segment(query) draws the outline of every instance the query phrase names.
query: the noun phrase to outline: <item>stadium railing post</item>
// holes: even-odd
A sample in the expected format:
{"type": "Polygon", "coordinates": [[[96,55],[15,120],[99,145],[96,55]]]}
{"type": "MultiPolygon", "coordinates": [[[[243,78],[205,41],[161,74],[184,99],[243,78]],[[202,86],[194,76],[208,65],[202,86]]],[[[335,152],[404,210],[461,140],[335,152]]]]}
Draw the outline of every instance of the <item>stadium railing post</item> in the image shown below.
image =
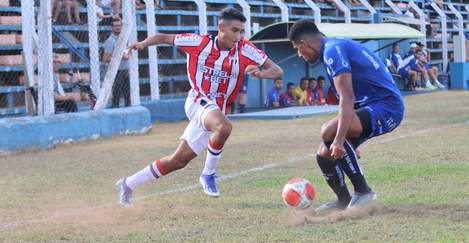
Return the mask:
{"type": "Polygon", "coordinates": [[[241,7],[246,18],[245,29],[245,36],[248,40],[250,38],[252,34],[251,25],[251,13],[250,6],[246,0],[237,0],[238,3],[241,7]]]}
{"type": "Polygon", "coordinates": [[[313,11],[315,23],[317,24],[321,23],[321,11],[319,7],[311,0],[305,0],[306,3],[313,11]]]}
{"type": "MultiPolygon", "coordinates": [[[[151,100],[160,100],[159,82],[158,57],[157,50],[157,46],[149,46],[148,49],[149,68],[150,88],[151,100]]],[[[149,37],[154,35],[156,31],[155,11],[154,2],[152,1],[147,1],[146,4],[147,32],[147,36],[149,37]]]]}
{"type": "Polygon", "coordinates": [[[281,14],[282,22],[286,22],[289,21],[289,17],[288,8],[286,4],[283,1],[279,0],[273,0],[274,3],[280,8],[281,12],[281,14]]]}
{"type": "Polygon", "coordinates": [[[422,44],[423,42],[425,46],[427,46],[426,33],[426,16],[424,12],[419,8],[417,4],[414,3],[414,1],[410,1],[409,4],[409,6],[415,10],[419,16],[420,24],[420,30],[423,35],[423,37],[421,40],[422,44]]]}
{"type": "MultiPolygon", "coordinates": [[[[22,38],[23,58],[24,62],[23,65],[24,69],[25,79],[29,81],[27,87],[28,88],[33,85],[34,75],[33,52],[33,34],[35,31],[34,6],[34,2],[29,0],[21,0],[22,29],[22,38]]],[[[29,101],[28,92],[25,92],[25,103],[28,115],[32,115],[35,109],[29,101]]]]}
{"type": "Polygon", "coordinates": [[[39,44],[40,48],[38,48],[38,69],[39,73],[38,88],[38,114],[43,116],[47,115],[51,115],[55,113],[54,103],[53,88],[52,46],[52,25],[51,21],[52,19],[51,0],[40,0],[40,5],[38,23],[38,30],[39,44]]]}
{"type": "Polygon", "coordinates": [[[443,10],[441,10],[437,4],[438,3],[432,2],[431,5],[436,12],[437,12],[440,17],[441,26],[442,42],[442,49],[443,63],[443,67],[442,69],[444,73],[446,73],[448,65],[448,45],[447,26],[447,17],[443,10]]]}
{"type": "Polygon", "coordinates": [[[350,24],[351,22],[351,12],[349,8],[340,0],[334,0],[334,2],[340,10],[344,13],[345,23],[350,24]]]}
{"type": "Polygon", "coordinates": [[[207,9],[205,1],[201,0],[194,0],[198,8],[199,16],[199,34],[203,34],[201,35],[207,34],[207,9]]]}
{"type": "Polygon", "coordinates": [[[96,7],[96,0],[87,0],[88,22],[89,47],[90,65],[91,88],[94,94],[98,94],[100,87],[100,68],[99,51],[99,47],[97,27],[97,15],[95,5],[96,7]]]}
{"type": "MultiPolygon", "coordinates": [[[[129,66],[130,88],[130,92],[131,104],[133,106],[140,105],[140,91],[139,84],[140,86],[139,78],[138,51],[134,51],[130,57],[128,62],[129,66]]],[[[137,41],[136,13],[135,1],[122,1],[122,7],[123,19],[124,25],[128,25],[130,31],[129,42],[133,43],[137,41]]]]}
{"type": "Polygon", "coordinates": [[[455,47],[456,50],[454,52],[454,58],[455,62],[465,62],[466,56],[465,40],[464,29],[464,22],[462,14],[450,3],[448,6],[451,12],[455,15],[458,20],[458,27],[457,25],[458,31],[458,35],[456,36],[455,47]]]}

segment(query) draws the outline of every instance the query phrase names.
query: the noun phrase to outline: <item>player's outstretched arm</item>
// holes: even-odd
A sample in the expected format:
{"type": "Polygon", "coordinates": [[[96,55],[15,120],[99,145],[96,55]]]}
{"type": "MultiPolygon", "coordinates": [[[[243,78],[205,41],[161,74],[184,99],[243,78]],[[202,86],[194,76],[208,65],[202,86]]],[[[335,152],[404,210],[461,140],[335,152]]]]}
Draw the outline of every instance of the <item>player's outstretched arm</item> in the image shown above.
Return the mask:
{"type": "Polygon", "coordinates": [[[269,59],[267,59],[263,65],[262,68],[263,68],[262,72],[257,66],[251,65],[246,68],[246,73],[254,77],[260,78],[264,78],[273,79],[280,78],[283,74],[283,69],[269,59]]]}
{"type": "Polygon", "coordinates": [[[132,43],[134,44],[129,45],[127,53],[130,55],[132,51],[137,50],[142,50],[149,46],[157,45],[160,44],[164,44],[173,45],[175,36],[177,36],[173,34],[168,34],[158,33],[140,42],[132,43]]]}
{"type": "Polygon", "coordinates": [[[337,132],[330,150],[333,157],[339,159],[343,157],[345,153],[344,143],[351,123],[353,118],[355,97],[352,84],[352,74],[348,72],[337,75],[333,79],[334,83],[337,91],[340,96],[339,107],[339,118],[337,132]]]}

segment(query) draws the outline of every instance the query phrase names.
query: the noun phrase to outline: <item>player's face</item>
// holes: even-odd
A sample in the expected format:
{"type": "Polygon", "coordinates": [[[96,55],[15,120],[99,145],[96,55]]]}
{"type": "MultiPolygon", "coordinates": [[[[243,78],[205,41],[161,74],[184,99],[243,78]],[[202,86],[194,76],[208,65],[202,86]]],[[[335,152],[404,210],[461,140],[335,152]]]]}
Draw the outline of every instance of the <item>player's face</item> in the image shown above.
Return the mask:
{"type": "Polygon", "coordinates": [[[119,21],[114,21],[112,25],[112,30],[115,35],[119,35],[121,31],[122,23],[119,21]]]}
{"type": "Polygon", "coordinates": [[[316,80],[312,80],[310,84],[310,89],[315,89],[317,86],[317,81],[316,80]]]}
{"type": "Polygon", "coordinates": [[[232,48],[240,41],[244,38],[245,31],[244,24],[243,22],[237,20],[233,20],[227,21],[223,20],[219,22],[219,26],[218,37],[221,43],[220,42],[222,48],[230,49],[232,48]]]}
{"type": "Polygon", "coordinates": [[[282,89],[283,85],[283,84],[282,80],[279,79],[275,81],[275,88],[279,90],[282,89]]]}
{"type": "Polygon", "coordinates": [[[298,56],[303,58],[306,62],[312,63],[316,62],[320,54],[320,45],[318,49],[317,47],[316,49],[315,44],[310,41],[302,39],[303,40],[295,41],[297,42],[292,42],[293,47],[297,50],[298,56]]]}

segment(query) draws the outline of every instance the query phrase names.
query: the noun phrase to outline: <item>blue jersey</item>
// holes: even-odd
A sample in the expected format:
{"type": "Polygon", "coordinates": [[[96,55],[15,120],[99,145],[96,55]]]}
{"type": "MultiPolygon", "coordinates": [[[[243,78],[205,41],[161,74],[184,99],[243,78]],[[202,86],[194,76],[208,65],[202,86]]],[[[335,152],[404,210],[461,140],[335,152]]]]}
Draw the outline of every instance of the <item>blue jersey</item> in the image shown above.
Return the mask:
{"type": "Polygon", "coordinates": [[[396,70],[400,67],[403,61],[402,56],[401,58],[400,54],[396,53],[392,53],[390,57],[391,61],[393,65],[396,70]]]}
{"type": "Polygon", "coordinates": [[[274,87],[268,94],[265,103],[265,107],[273,107],[273,103],[279,103],[280,101],[280,91],[274,87]]]}
{"type": "Polygon", "coordinates": [[[406,57],[401,64],[402,65],[398,68],[398,72],[402,71],[403,70],[407,72],[410,70],[416,71],[419,72],[420,70],[418,65],[418,61],[415,56],[416,55],[412,55],[407,57],[406,57]]]}
{"type": "Polygon", "coordinates": [[[353,89],[355,96],[355,108],[361,107],[375,102],[384,101],[393,98],[402,101],[402,97],[391,75],[383,62],[371,51],[359,43],[352,40],[328,38],[324,38],[321,47],[321,55],[329,78],[334,91],[336,92],[335,86],[333,82],[333,77],[343,73],[351,73],[353,89]]]}

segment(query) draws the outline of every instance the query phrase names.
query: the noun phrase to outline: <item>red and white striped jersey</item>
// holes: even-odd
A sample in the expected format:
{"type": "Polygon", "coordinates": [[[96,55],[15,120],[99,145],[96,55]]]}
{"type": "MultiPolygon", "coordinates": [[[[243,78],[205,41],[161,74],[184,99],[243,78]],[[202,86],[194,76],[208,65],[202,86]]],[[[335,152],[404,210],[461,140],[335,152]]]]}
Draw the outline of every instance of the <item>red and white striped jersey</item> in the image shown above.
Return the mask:
{"type": "Polygon", "coordinates": [[[245,70],[248,65],[255,65],[262,66],[268,58],[265,54],[246,39],[241,40],[235,47],[230,50],[223,51],[219,50],[216,44],[217,37],[208,35],[186,34],[177,34],[174,40],[174,46],[186,53],[187,59],[187,71],[191,89],[188,96],[196,101],[201,97],[205,97],[217,103],[221,111],[225,113],[229,110],[230,105],[234,102],[244,81],[244,76],[245,70]]]}

